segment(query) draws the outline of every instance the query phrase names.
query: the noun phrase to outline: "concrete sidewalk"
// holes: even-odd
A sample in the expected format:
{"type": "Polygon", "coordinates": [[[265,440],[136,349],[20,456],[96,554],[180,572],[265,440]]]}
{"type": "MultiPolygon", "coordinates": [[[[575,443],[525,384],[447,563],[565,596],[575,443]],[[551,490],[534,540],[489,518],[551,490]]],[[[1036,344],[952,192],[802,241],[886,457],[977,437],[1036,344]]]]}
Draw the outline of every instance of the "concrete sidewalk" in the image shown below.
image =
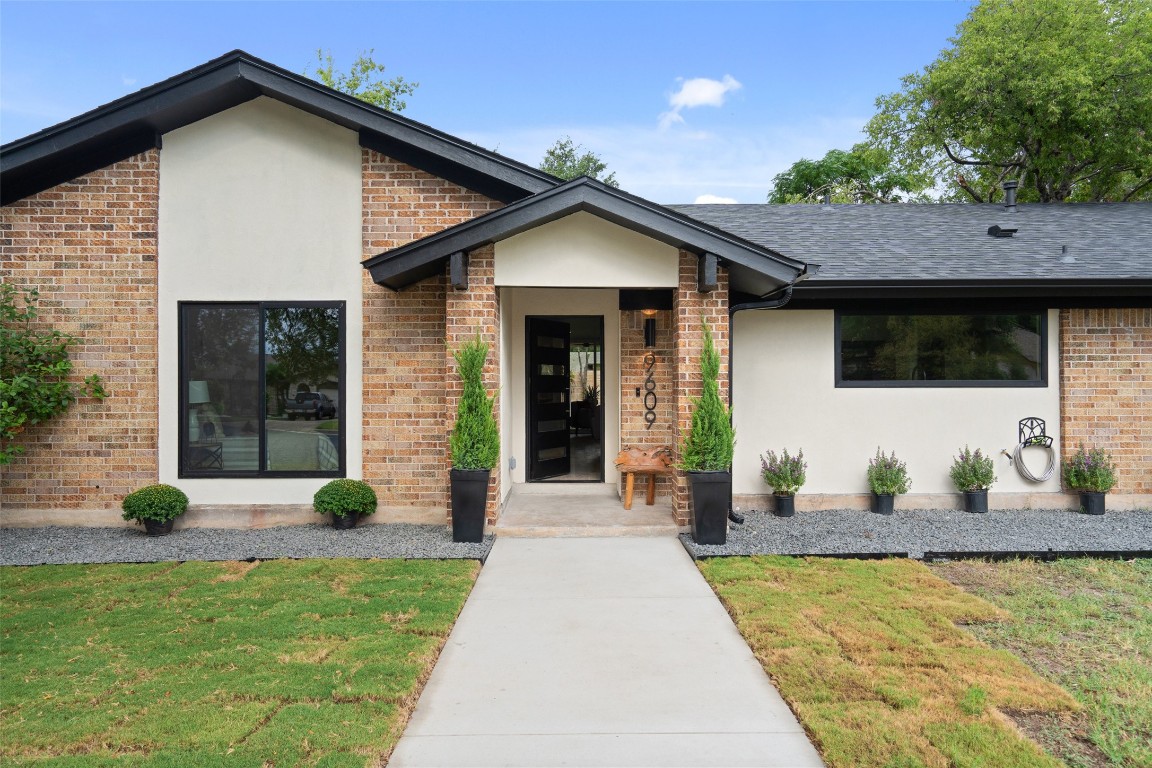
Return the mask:
{"type": "Polygon", "coordinates": [[[476,766],[823,766],[818,755],[679,542],[672,537],[626,538],[498,539],[389,763],[392,768],[476,766]]]}

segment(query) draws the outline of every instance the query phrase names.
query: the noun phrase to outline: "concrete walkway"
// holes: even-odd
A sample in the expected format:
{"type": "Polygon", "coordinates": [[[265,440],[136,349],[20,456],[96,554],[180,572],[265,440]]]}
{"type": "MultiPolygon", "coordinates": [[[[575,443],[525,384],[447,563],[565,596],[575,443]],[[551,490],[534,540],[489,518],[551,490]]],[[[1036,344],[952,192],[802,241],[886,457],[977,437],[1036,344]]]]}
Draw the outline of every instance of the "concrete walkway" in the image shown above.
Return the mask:
{"type": "Polygon", "coordinates": [[[624,538],[498,538],[389,764],[391,768],[473,766],[822,766],[820,758],[679,542],[672,537],[624,538]]]}

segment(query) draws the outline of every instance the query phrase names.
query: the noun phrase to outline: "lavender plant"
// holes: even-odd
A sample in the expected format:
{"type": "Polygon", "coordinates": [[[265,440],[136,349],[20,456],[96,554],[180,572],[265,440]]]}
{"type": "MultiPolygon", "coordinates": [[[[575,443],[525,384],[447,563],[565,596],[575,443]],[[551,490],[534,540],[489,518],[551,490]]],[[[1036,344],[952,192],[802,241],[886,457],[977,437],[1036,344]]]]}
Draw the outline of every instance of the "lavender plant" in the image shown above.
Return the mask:
{"type": "Polygon", "coordinates": [[[983,490],[988,490],[997,479],[994,468],[994,461],[992,457],[983,455],[978,447],[974,452],[966,445],[954,460],[950,472],[950,476],[957,489],[962,492],[969,492],[983,490]]]}
{"type": "Polygon", "coordinates": [[[1106,493],[1116,485],[1116,466],[1111,456],[1105,449],[1099,448],[1087,449],[1082,443],[1075,453],[1063,462],[1063,476],[1066,484],[1071,490],[1106,493]]]}
{"type": "Polygon", "coordinates": [[[894,452],[890,455],[885,455],[878,446],[875,457],[869,461],[867,476],[871,491],[878,495],[894,495],[907,493],[911,486],[911,481],[907,473],[906,463],[898,460],[894,452]]]}
{"type": "Polygon", "coordinates": [[[769,449],[761,458],[763,480],[779,495],[795,495],[805,482],[807,465],[804,458],[802,449],[793,457],[785,447],[780,455],[769,449]]]}

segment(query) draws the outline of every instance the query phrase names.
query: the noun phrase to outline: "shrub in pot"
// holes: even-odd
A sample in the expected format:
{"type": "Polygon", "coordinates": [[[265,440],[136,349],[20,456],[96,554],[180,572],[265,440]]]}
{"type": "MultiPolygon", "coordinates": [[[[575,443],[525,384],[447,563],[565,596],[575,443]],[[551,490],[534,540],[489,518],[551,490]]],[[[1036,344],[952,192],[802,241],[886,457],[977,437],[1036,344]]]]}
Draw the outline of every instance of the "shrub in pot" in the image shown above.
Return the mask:
{"type": "Polygon", "coordinates": [[[688,474],[692,504],[692,532],[695,542],[703,544],[724,544],[726,540],[728,514],[731,498],[731,469],[735,438],[730,412],[720,398],[718,382],[720,358],[713,342],[710,327],[704,325],[705,344],[701,359],[701,367],[703,383],[701,396],[693,400],[690,428],[682,443],[680,468],[688,474]]]}
{"type": "Polygon", "coordinates": [[[331,514],[333,527],[340,529],[350,529],[355,527],[359,519],[373,514],[377,507],[377,497],[375,492],[368,484],[358,480],[343,478],[330,481],[318,490],[314,495],[313,502],[314,510],[320,514],[331,514]]]}
{"type": "Polygon", "coordinates": [[[973,513],[986,513],[988,509],[988,490],[996,480],[993,457],[983,455],[979,448],[972,452],[967,445],[957,455],[950,470],[950,476],[957,490],[964,494],[966,511],[973,513]]]}
{"type": "Polygon", "coordinates": [[[1105,494],[1116,485],[1116,466],[1110,454],[1102,448],[1087,449],[1082,443],[1074,454],[1062,462],[1062,475],[1068,488],[1079,493],[1080,501],[1080,511],[1087,514],[1105,514],[1105,494]]]}
{"type": "Polygon", "coordinates": [[[458,406],[457,418],[450,438],[451,464],[451,495],[453,540],[457,542],[482,542],[490,474],[500,456],[500,433],[493,414],[494,397],[489,397],[483,385],[483,370],[489,347],[477,337],[464,345],[454,353],[458,372],[463,383],[463,391],[458,406]]]}
{"type": "Polygon", "coordinates": [[[773,489],[777,516],[793,516],[795,495],[805,482],[807,465],[804,460],[802,448],[795,456],[791,456],[785,447],[779,456],[770,450],[761,457],[763,479],[773,489]]]}
{"type": "Polygon", "coordinates": [[[162,536],[171,532],[174,519],[185,512],[190,501],[185,493],[173,486],[165,484],[152,484],[127,494],[122,501],[123,519],[144,524],[148,536],[162,536]]]}
{"type": "Polygon", "coordinates": [[[894,452],[890,455],[884,454],[878,446],[876,456],[868,462],[867,477],[872,495],[872,511],[881,514],[892,514],[894,507],[894,496],[908,492],[912,483],[907,473],[906,463],[898,460],[894,452]]]}

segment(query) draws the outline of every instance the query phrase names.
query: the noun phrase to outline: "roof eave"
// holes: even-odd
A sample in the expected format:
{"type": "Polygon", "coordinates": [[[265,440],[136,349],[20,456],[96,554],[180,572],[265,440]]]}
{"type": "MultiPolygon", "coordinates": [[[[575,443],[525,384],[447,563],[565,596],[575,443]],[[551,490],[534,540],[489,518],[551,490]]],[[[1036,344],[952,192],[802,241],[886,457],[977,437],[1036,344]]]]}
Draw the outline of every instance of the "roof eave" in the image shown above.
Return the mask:
{"type": "Polygon", "coordinates": [[[605,220],[677,248],[697,253],[712,253],[726,262],[757,271],[784,285],[802,277],[808,265],[730,235],[696,220],[584,177],[525,199],[494,212],[368,259],[363,264],[376,283],[398,290],[428,276],[427,264],[441,263],[455,252],[472,250],[516,235],[578,212],[588,212],[605,220]]]}

